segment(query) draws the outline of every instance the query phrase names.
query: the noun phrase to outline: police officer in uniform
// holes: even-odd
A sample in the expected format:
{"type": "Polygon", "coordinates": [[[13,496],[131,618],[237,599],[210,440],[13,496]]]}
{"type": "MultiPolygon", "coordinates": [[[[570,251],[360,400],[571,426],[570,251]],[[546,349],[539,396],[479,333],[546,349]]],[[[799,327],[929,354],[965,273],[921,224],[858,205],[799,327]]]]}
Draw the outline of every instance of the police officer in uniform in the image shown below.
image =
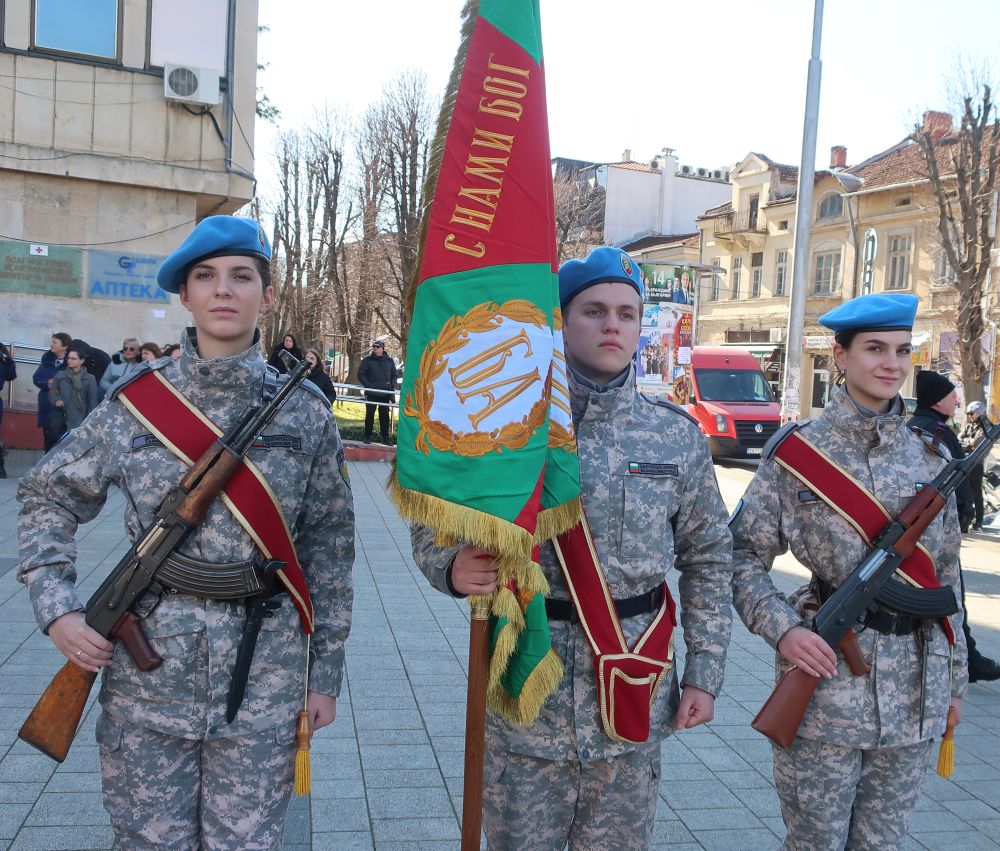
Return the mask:
{"type": "MultiPolygon", "coordinates": [[[[848,519],[851,505],[831,507],[774,457],[793,431],[808,440],[894,514],[899,512],[921,483],[931,481],[947,460],[906,426],[906,412],[898,392],[910,369],[911,333],[917,307],[917,297],[900,294],[863,295],[826,313],[819,321],[835,333],[834,358],[844,380],[818,418],[783,428],[770,442],[756,474],[732,520],[734,604],[747,626],[776,647],[779,674],[794,665],[821,680],[791,749],[774,748],[774,778],[787,831],[784,849],[887,849],[900,848],[931,757],[931,740],[942,735],[950,706],[959,720],[967,678],[961,610],[948,621],[957,644],[952,648],[941,621],[921,620],[882,608],[870,616],[868,626],[857,635],[860,650],[871,671],[855,677],[842,658],[808,627],[814,609],[829,590],[841,584],[867,552],[868,547],[848,519]],[[769,573],[775,558],[788,550],[813,573],[813,580],[788,598],[776,590],[769,573]]],[[[938,579],[959,594],[959,530],[954,498],[920,538],[934,560],[938,579]]]]}
{"type": "MultiPolygon", "coordinates": [[[[633,363],[640,332],[643,288],[637,265],[620,249],[600,246],[584,260],[570,260],[560,268],[559,280],[573,417],[578,444],[583,500],[595,547],[630,648],[651,623],[658,604],[655,593],[672,567],[679,571],[680,604],[687,652],[680,682],[675,668],[654,698],[648,742],[612,741],[602,727],[592,650],[578,622],[551,543],[541,546],[541,565],[552,591],[546,605],[553,646],[565,665],[565,675],[530,726],[516,726],[491,712],[488,720],[485,777],[484,825],[490,848],[545,849],[641,849],[649,846],[659,789],[661,740],[671,733],[712,720],[731,630],[730,537],[708,447],[696,423],[683,409],[637,392],[633,363]]],[[[487,553],[472,547],[435,547],[433,531],[415,526],[412,540],[416,562],[437,589],[457,596],[488,593],[495,589],[497,572],[487,553]]]]}
{"type": "MultiPolygon", "coordinates": [[[[277,595],[280,606],[264,621],[253,656],[243,702],[231,724],[226,722],[227,696],[246,616],[244,601],[206,599],[169,592],[140,599],[136,607],[148,639],[164,662],[152,672],[140,672],[123,646],[105,640],[84,622],[82,597],[77,590],[77,526],[100,513],[112,484],[125,495],[125,529],[132,539],[153,523],[160,500],[183,477],[186,467],[121,401],[128,384],[155,369],[223,431],[249,406],[274,392],[279,377],[264,368],[256,322],[273,304],[267,239],[255,221],[215,215],[202,221],[161,267],[157,281],[192,313],[194,324],[183,336],[180,359],[163,358],[143,366],[114,385],[105,402],[20,481],[20,580],[27,584],[39,626],[70,661],[89,671],[103,670],[97,728],[105,804],[121,849],[280,849],[284,817],[293,784],[296,719],[305,699],[306,639],[290,595],[277,595]]],[[[315,616],[307,705],[315,728],[333,722],[344,669],[344,644],[350,629],[354,548],[353,504],[338,431],[325,398],[304,384],[285,405],[248,453],[281,505],[309,588],[315,616]]],[[[205,521],[183,544],[184,555],[214,563],[240,562],[255,556],[254,542],[221,500],[214,500],[205,521]]]]}

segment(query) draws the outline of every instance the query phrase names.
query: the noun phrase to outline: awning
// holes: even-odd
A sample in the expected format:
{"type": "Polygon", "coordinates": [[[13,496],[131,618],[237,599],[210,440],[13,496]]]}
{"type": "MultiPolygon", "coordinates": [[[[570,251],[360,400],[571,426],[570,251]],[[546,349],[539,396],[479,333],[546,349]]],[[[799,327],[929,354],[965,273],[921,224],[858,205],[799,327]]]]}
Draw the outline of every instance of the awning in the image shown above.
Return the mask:
{"type": "Polygon", "coordinates": [[[770,355],[776,348],[783,348],[784,343],[769,343],[765,344],[759,343],[748,344],[734,343],[721,344],[725,347],[738,348],[748,351],[755,356],[763,356],[770,355]]]}

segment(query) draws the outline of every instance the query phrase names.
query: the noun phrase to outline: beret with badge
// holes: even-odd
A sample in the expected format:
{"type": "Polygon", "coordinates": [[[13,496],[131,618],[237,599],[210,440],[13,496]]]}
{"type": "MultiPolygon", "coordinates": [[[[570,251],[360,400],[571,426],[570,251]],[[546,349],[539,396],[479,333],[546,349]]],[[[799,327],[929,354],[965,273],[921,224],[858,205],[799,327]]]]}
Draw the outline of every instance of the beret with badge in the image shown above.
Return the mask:
{"type": "Polygon", "coordinates": [[[179,293],[181,285],[186,282],[189,269],[197,262],[221,256],[245,256],[259,258],[269,263],[271,257],[271,248],[262,227],[255,220],[222,215],[204,218],[177,249],[164,260],[157,273],[157,282],[162,290],[172,293],[179,293]]]}
{"type": "Polygon", "coordinates": [[[566,261],[559,269],[560,304],[564,309],[574,297],[587,288],[602,283],[625,283],[635,288],[641,299],[645,298],[644,287],[638,266],[626,252],[610,246],[603,246],[593,249],[585,260],[573,259],[566,261]]]}

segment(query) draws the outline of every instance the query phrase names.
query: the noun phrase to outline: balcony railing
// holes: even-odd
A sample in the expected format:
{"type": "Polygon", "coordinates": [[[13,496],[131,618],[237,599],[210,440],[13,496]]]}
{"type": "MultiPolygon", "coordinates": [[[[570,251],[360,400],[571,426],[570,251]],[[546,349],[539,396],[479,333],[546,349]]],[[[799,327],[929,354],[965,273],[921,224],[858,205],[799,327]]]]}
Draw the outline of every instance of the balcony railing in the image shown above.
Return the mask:
{"type": "Polygon", "coordinates": [[[723,235],[749,232],[756,233],[767,233],[766,224],[758,211],[749,209],[736,213],[732,213],[715,218],[714,235],[723,235]]]}

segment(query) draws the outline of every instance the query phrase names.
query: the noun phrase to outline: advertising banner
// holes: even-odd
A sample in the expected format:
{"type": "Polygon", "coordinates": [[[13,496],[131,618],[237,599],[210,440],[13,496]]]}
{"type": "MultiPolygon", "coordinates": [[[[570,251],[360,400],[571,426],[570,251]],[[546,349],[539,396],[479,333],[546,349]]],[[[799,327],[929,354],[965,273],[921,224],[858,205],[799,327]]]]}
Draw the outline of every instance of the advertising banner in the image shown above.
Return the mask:
{"type": "Polygon", "coordinates": [[[636,359],[637,382],[642,391],[669,397],[677,401],[677,395],[686,396],[688,383],[685,367],[689,364],[692,344],[694,287],[698,274],[689,267],[639,263],[646,291],[640,338],[636,359]]]}
{"type": "Polygon", "coordinates": [[[82,253],[80,249],[7,240],[0,240],[0,292],[47,296],[57,296],[75,298],[81,298],[82,270],[82,253]]]}
{"type": "Polygon", "coordinates": [[[156,274],[164,256],[91,250],[88,257],[88,282],[87,289],[89,298],[128,301],[170,303],[170,294],[160,289],[156,281],[156,274]]]}

